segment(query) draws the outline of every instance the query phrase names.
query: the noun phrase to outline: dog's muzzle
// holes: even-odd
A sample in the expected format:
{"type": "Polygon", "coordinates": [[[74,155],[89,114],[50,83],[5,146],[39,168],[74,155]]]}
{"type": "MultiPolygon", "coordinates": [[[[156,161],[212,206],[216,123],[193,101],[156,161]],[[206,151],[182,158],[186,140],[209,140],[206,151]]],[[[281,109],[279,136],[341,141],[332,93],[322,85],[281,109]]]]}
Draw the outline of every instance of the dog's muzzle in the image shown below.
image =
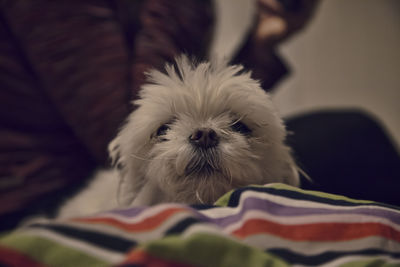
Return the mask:
{"type": "Polygon", "coordinates": [[[214,173],[220,169],[218,152],[219,136],[213,129],[209,128],[197,128],[189,137],[189,142],[193,147],[195,152],[195,156],[190,160],[185,170],[185,175],[197,174],[206,175],[214,173]]]}

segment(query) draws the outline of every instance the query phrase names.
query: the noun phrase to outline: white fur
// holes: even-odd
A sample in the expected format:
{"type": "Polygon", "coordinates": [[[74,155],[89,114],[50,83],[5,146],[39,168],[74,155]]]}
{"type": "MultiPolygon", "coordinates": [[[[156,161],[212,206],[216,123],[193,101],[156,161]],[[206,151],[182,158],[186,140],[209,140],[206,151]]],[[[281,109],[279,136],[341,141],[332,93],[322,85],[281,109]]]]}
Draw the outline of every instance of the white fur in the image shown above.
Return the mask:
{"type": "Polygon", "coordinates": [[[148,74],[148,83],[142,86],[139,99],[133,103],[138,107],[128,118],[126,123],[109,146],[110,153],[115,165],[120,167],[120,180],[118,196],[120,204],[125,206],[134,205],[150,205],[162,202],[203,203],[212,203],[223,194],[232,189],[251,184],[264,184],[274,182],[280,182],[298,186],[299,180],[294,161],[291,156],[290,150],[284,143],[286,132],[282,121],[274,109],[269,95],[262,90],[258,81],[251,78],[249,72],[243,73],[242,66],[228,66],[223,62],[206,62],[195,65],[184,55],[176,60],[176,66],[166,65],[166,74],[153,69],[148,74]],[[189,137],[198,128],[211,128],[218,134],[219,142],[216,147],[201,152],[188,141],[189,137]],[[212,172],[202,173],[201,171],[188,174],[185,170],[189,164],[195,164],[193,160],[206,161],[214,168],[212,172]],[[245,124],[253,131],[247,136],[232,129],[230,125],[239,120],[245,124]],[[168,122],[170,128],[165,134],[163,142],[156,136],[157,128],[168,122]]]}
{"type": "Polygon", "coordinates": [[[99,211],[111,210],[112,209],[118,207],[117,199],[118,181],[118,173],[114,170],[98,170],[92,180],[86,188],[64,204],[58,211],[58,215],[57,218],[64,218],[89,215],[99,211]]]}

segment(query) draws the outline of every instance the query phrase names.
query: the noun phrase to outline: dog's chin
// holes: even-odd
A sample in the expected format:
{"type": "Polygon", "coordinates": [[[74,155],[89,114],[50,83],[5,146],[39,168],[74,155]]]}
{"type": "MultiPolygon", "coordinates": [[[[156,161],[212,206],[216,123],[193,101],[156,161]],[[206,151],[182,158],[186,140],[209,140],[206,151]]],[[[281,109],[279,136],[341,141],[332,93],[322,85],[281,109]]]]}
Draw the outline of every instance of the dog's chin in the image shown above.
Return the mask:
{"type": "Polygon", "coordinates": [[[184,176],[188,178],[188,179],[200,177],[204,177],[206,179],[218,173],[220,173],[220,170],[216,168],[205,162],[197,165],[189,166],[185,169],[184,176]]]}
{"type": "Polygon", "coordinates": [[[183,203],[192,204],[213,204],[217,200],[223,195],[234,188],[234,187],[227,177],[221,172],[214,169],[209,168],[205,169],[196,171],[184,176],[185,177],[179,177],[183,180],[175,184],[174,190],[173,190],[175,194],[171,195],[171,200],[183,203]]]}
{"type": "Polygon", "coordinates": [[[202,150],[198,150],[195,154],[188,162],[183,174],[177,182],[182,184],[177,186],[178,188],[185,187],[192,187],[192,194],[181,194],[179,197],[181,201],[192,204],[202,203],[203,204],[211,204],[217,200],[222,195],[231,189],[232,189],[232,181],[224,171],[218,156],[215,156],[219,153],[215,150],[206,151],[202,150]]]}
{"type": "Polygon", "coordinates": [[[168,201],[192,204],[212,204],[225,193],[233,189],[232,180],[221,162],[220,157],[217,156],[219,150],[214,150],[204,151],[198,150],[185,160],[185,168],[181,171],[177,171],[176,166],[177,164],[175,160],[171,160],[162,164],[163,168],[158,168],[158,174],[161,179],[162,189],[166,195],[168,201]]]}
{"type": "Polygon", "coordinates": [[[202,176],[203,180],[218,174],[221,175],[222,168],[221,167],[221,162],[219,159],[218,151],[215,149],[204,150],[202,149],[196,149],[194,155],[188,162],[184,171],[184,175],[188,178],[197,178],[202,176]]]}

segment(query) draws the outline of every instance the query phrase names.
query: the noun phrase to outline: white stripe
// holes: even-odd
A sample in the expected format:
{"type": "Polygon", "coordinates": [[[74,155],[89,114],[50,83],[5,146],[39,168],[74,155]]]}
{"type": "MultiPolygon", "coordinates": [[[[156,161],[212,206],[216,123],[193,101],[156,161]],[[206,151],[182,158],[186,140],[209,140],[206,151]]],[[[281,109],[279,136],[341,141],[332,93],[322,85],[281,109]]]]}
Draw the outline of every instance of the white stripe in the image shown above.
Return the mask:
{"type": "Polygon", "coordinates": [[[241,243],[241,240],[237,238],[234,236],[227,234],[218,227],[216,225],[207,223],[202,223],[204,224],[196,224],[192,225],[186,229],[183,233],[181,233],[182,238],[188,238],[194,235],[199,234],[205,234],[222,237],[230,240],[233,241],[241,243]]]}
{"type": "Polygon", "coordinates": [[[179,208],[180,209],[184,209],[184,210],[180,212],[190,212],[190,210],[186,206],[182,204],[168,203],[163,203],[165,204],[161,204],[154,206],[149,207],[144,210],[135,216],[134,217],[130,217],[123,215],[118,214],[111,212],[103,212],[95,214],[96,215],[82,217],[82,219],[91,218],[108,218],[115,219],[122,222],[131,224],[138,223],[156,215],[166,210],[179,208]]]}
{"type": "MultiPolygon", "coordinates": [[[[288,197],[271,194],[263,192],[251,191],[245,191],[242,195],[240,202],[241,206],[245,198],[254,197],[260,199],[264,199],[269,200],[278,204],[292,206],[290,207],[311,208],[322,208],[340,210],[351,210],[361,208],[370,209],[385,210],[400,214],[397,210],[379,206],[362,205],[362,203],[358,203],[350,202],[355,204],[357,206],[345,206],[319,202],[311,200],[293,199],[288,197]]],[[[321,197],[321,198],[329,200],[336,201],[325,197],[321,197]]],[[[341,199],[336,200],[341,201],[341,199]]]]}

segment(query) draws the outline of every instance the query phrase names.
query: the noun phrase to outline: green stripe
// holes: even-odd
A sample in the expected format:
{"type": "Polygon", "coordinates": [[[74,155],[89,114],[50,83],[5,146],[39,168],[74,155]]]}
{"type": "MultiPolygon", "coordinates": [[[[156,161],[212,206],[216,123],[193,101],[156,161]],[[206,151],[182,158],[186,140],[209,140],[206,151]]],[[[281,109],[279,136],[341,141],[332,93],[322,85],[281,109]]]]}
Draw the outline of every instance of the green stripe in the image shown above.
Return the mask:
{"type": "Polygon", "coordinates": [[[80,251],[66,247],[41,237],[36,237],[18,233],[13,233],[0,239],[0,243],[6,247],[10,248],[27,255],[33,259],[46,265],[55,267],[59,266],[66,267],[78,267],[77,262],[81,266],[94,266],[99,267],[106,266],[110,266],[110,264],[101,260],[85,254],[80,251]]]}
{"type": "Polygon", "coordinates": [[[256,187],[263,187],[279,189],[283,189],[293,191],[307,195],[315,196],[334,200],[340,200],[352,203],[359,204],[376,204],[376,202],[367,200],[358,200],[339,195],[331,194],[318,191],[305,190],[295,187],[284,184],[276,183],[277,184],[272,184],[265,186],[253,186],[256,187]]]}
{"type": "Polygon", "coordinates": [[[183,238],[178,236],[170,236],[163,239],[154,241],[140,247],[143,250],[152,256],[161,259],[178,262],[184,264],[199,266],[208,266],[235,267],[252,266],[256,267],[260,266],[285,267],[289,265],[281,259],[271,254],[235,241],[222,237],[204,233],[194,234],[187,238],[183,238]]]}
{"type": "Polygon", "coordinates": [[[231,196],[234,191],[235,190],[232,190],[230,191],[219,198],[214,204],[214,205],[219,206],[225,206],[226,208],[227,204],[228,206],[229,200],[231,196]]]}
{"type": "MultiPolygon", "coordinates": [[[[319,197],[334,200],[340,200],[352,203],[359,204],[376,204],[376,202],[367,200],[358,200],[339,195],[338,195],[316,191],[306,190],[295,187],[289,185],[278,183],[273,183],[275,184],[261,185],[249,185],[249,187],[268,188],[280,189],[292,191],[307,195],[319,197]]],[[[227,206],[229,202],[229,200],[232,194],[235,190],[233,190],[220,197],[215,203],[215,205],[220,206],[227,206]]]]}

